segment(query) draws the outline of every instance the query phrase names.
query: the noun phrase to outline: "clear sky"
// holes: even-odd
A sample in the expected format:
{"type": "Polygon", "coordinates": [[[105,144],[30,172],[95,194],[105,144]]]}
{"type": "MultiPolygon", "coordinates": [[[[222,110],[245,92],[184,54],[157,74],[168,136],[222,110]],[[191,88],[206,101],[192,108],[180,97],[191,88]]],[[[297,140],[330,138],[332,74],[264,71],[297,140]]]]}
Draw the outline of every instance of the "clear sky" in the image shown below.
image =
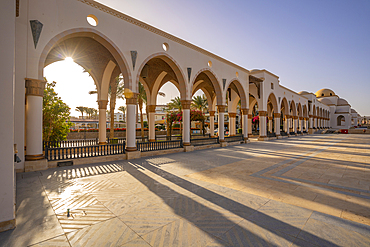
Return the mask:
{"type": "MultiPolygon", "coordinates": [[[[200,1],[190,0],[184,1],[162,0],[100,0],[100,2],[205,49],[237,64],[248,69],[264,68],[279,76],[281,84],[298,92],[303,90],[315,92],[322,88],[330,88],[338,95],[346,100],[362,115],[370,115],[370,0],[345,1],[341,0],[312,0],[308,1],[298,0],[262,0],[256,1],[240,0],[204,0],[200,1]]],[[[177,92],[169,89],[164,90],[168,95],[177,96],[177,92]]]]}

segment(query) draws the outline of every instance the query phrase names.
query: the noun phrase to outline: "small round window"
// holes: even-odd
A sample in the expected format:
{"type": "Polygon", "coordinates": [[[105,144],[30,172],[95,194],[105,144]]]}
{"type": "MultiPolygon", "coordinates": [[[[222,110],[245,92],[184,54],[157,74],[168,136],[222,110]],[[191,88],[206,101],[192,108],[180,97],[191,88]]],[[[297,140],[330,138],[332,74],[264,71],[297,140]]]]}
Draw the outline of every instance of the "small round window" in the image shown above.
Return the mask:
{"type": "Polygon", "coordinates": [[[87,22],[92,26],[97,26],[98,24],[98,20],[96,16],[91,14],[87,16],[87,22]]]}
{"type": "Polygon", "coordinates": [[[169,45],[167,43],[163,43],[162,46],[162,47],[164,51],[168,51],[169,49],[169,45]]]}

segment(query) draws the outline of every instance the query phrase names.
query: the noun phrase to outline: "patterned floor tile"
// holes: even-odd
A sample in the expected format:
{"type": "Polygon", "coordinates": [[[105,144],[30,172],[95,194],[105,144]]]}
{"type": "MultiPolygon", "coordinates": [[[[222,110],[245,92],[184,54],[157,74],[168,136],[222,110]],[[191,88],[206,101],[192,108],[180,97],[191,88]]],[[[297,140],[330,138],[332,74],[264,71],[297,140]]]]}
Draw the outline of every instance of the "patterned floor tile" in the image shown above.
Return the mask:
{"type": "Polygon", "coordinates": [[[92,195],[99,201],[103,203],[105,203],[105,202],[125,197],[132,194],[131,192],[126,189],[120,186],[118,187],[111,188],[104,190],[96,191],[89,193],[92,195]]]}
{"type": "Polygon", "coordinates": [[[121,246],[139,237],[128,227],[118,219],[114,217],[114,219],[109,220],[87,227],[80,230],[68,233],[67,237],[72,247],[78,247],[87,246],[91,247],[110,246],[121,246]]]}
{"type": "Polygon", "coordinates": [[[38,243],[34,245],[31,246],[33,247],[45,247],[43,246],[50,247],[70,247],[70,245],[65,235],[63,235],[49,240],[47,240],[43,242],[38,243]]]}
{"type": "Polygon", "coordinates": [[[256,224],[247,220],[245,220],[234,227],[226,233],[221,236],[223,240],[228,242],[234,246],[281,246],[283,247],[290,246],[295,238],[293,236],[262,226],[256,224]]]}
{"type": "Polygon", "coordinates": [[[64,198],[52,199],[51,198],[50,202],[56,214],[67,212],[67,208],[68,209],[72,210],[85,207],[99,203],[97,199],[91,195],[86,193],[80,196],[76,196],[64,198]]]}
{"type": "Polygon", "coordinates": [[[174,246],[172,247],[181,246],[205,246],[208,242],[212,242],[217,239],[209,235],[193,225],[184,219],[173,221],[173,222],[151,232],[141,237],[152,246],[174,246]]]}
{"type": "Polygon", "coordinates": [[[105,202],[104,205],[113,213],[117,216],[121,215],[133,210],[139,210],[148,206],[151,204],[150,202],[145,200],[142,198],[135,195],[129,195],[122,198],[105,202]]]}
{"type": "Polygon", "coordinates": [[[67,213],[65,212],[57,215],[59,221],[65,233],[80,229],[115,217],[115,215],[108,210],[104,205],[100,204],[96,204],[94,205],[79,209],[75,209],[70,211],[70,217],[67,217],[67,213]]]}
{"type": "Polygon", "coordinates": [[[139,210],[135,210],[123,215],[119,216],[121,220],[138,234],[142,235],[147,233],[172,222],[179,219],[179,217],[173,214],[154,205],[150,205],[150,206],[143,208],[139,210]]]}
{"type": "Polygon", "coordinates": [[[80,182],[83,187],[86,191],[93,192],[104,190],[112,188],[119,187],[119,185],[118,184],[113,182],[109,180],[101,180],[97,181],[91,182],[86,183],[80,182]]]}
{"type": "Polygon", "coordinates": [[[370,237],[348,229],[335,225],[325,222],[313,219],[309,219],[308,221],[297,238],[301,239],[312,244],[320,246],[348,246],[355,247],[366,246],[370,246],[370,237]]]}

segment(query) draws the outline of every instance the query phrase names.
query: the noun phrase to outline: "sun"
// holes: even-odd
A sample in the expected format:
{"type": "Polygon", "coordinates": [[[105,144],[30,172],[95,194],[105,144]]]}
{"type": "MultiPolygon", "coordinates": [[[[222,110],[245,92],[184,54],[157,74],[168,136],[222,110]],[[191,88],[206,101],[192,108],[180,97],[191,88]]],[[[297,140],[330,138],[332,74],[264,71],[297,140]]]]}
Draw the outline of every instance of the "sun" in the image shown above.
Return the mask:
{"type": "Polygon", "coordinates": [[[74,62],[73,58],[71,57],[66,57],[65,60],[66,62],[70,63],[74,62]]]}

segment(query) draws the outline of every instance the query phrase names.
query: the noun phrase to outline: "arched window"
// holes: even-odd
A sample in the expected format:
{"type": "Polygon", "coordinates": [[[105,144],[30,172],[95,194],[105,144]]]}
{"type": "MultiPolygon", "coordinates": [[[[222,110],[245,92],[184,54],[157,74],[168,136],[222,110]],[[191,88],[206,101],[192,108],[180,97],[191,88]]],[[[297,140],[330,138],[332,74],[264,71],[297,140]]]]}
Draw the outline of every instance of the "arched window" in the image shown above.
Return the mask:
{"type": "Polygon", "coordinates": [[[342,126],[342,122],[345,122],[345,120],[344,116],[341,115],[337,117],[337,126],[342,126]]]}

